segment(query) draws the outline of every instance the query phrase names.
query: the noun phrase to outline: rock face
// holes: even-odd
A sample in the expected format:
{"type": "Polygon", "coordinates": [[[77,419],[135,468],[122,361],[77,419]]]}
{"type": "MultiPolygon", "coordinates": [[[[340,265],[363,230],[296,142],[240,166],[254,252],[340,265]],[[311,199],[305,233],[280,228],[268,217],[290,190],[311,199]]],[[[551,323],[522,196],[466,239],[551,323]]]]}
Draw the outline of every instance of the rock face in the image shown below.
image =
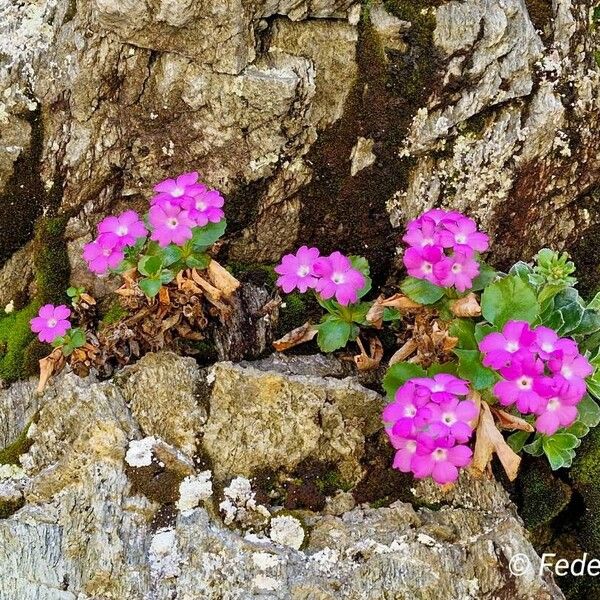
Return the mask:
{"type": "MultiPolygon", "coordinates": [[[[110,210],[142,208],[153,183],[166,176],[196,167],[209,184],[225,190],[230,236],[223,253],[240,262],[273,261],[302,241],[368,255],[381,279],[395,256],[395,239],[391,227],[433,205],[449,206],[474,213],[493,236],[496,259],[529,258],[543,243],[579,249],[581,236],[593,233],[600,220],[594,202],[600,176],[598,129],[600,73],[594,54],[600,31],[591,1],[560,0],[550,3],[533,0],[374,0],[364,6],[352,0],[205,1],[36,0],[29,2],[3,2],[0,8],[0,222],[18,222],[0,232],[0,261],[4,261],[30,238],[33,221],[47,208],[71,215],[67,233],[76,282],[86,279],[77,256],[98,220],[110,210]]],[[[0,279],[18,290],[26,289],[32,275],[11,265],[0,279]]]]}
{"type": "Polygon", "coordinates": [[[236,455],[241,472],[250,472],[263,451],[256,424],[264,418],[264,438],[273,441],[273,431],[296,433],[295,440],[279,439],[286,453],[274,447],[270,467],[285,472],[293,459],[287,453],[301,452],[317,460],[324,451],[341,466],[349,459],[333,443],[345,442],[371,431],[378,417],[381,399],[352,380],[319,379],[285,372],[327,371],[326,362],[308,357],[241,365],[217,364],[213,371],[201,372],[190,360],[162,354],[149,356],[111,381],[102,383],[65,373],[55,380],[43,397],[32,400],[32,387],[22,384],[0,394],[1,406],[23,406],[0,421],[2,439],[11,441],[34,405],[39,410],[36,425],[29,434],[32,445],[17,467],[0,471],[0,508],[7,511],[0,520],[0,598],[27,600],[140,599],[244,599],[263,597],[283,600],[413,598],[417,600],[495,599],[560,600],[563,596],[549,576],[538,577],[539,561],[503,488],[491,481],[475,481],[465,475],[450,494],[422,482],[413,489],[414,505],[437,506],[435,511],[399,501],[386,508],[347,505],[335,514],[304,511],[283,514],[275,501],[255,499],[256,484],[240,476],[231,480],[235,464],[215,463],[213,487],[210,472],[192,462],[202,460],[190,441],[196,437],[204,453],[216,457],[245,442],[227,429],[217,436],[217,424],[249,431],[248,447],[239,449],[236,455]],[[528,556],[533,567],[521,578],[511,576],[506,565],[517,552],[528,556]],[[310,421],[327,406],[341,414],[341,419],[317,419],[318,425],[297,422],[300,414],[310,421]],[[272,394],[272,412],[266,414],[267,390],[272,394]],[[222,522],[222,514],[232,514],[229,527],[222,522]],[[157,493],[156,481],[161,481],[163,495],[157,493]],[[306,439],[316,440],[310,448],[303,444],[306,439]]]}

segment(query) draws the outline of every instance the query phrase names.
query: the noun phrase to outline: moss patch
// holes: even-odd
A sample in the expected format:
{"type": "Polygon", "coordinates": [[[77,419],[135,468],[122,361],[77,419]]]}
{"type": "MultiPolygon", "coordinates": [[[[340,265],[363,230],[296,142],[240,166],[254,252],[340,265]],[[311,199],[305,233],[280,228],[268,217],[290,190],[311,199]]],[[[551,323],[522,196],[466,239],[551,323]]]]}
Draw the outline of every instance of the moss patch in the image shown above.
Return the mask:
{"type": "Polygon", "coordinates": [[[0,464],[19,464],[19,456],[26,453],[29,449],[32,443],[32,440],[28,438],[28,432],[31,425],[35,420],[35,416],[24,428],[15,441],[4,449],[0,450],[0,464]]]}
{"type": "Polygon", "coordinates": [[[119,321],[123,319],[129,315],[129,312],[121,306],[121,305],[118,301],[114,301],[108,308],[101,316],[99,326],[101,328],[106,327],[119,321]]]}

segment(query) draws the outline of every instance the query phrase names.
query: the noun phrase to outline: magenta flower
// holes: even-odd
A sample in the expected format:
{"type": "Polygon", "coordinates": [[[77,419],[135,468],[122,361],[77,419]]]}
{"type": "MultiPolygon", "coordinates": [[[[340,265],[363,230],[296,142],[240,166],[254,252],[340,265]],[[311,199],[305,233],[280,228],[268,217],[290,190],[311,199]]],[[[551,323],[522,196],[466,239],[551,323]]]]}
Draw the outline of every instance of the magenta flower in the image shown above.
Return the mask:
{"type": "Polygon", "coordinates": [[[426,387],[429,391],[431,396],[431,400],[438,403],[451,401],[457,395],[467,395],[469,390],[467,381],[458,378],[453,375],[444,373],[440,373],[430,378],[414,378],[410,381],[419,386],[426,387]]]}
{"type": "Polygon", "coordinates": [[[553,435],[560,427],[567,427],[574,423],[578,416],[577,405],[581,399],[579,395],[563,391],[560,395],[554,396],[549,399],[543,411],[536,420],[535,425],[536,430],[546,435],[553,435]]]}
{"type": "Polygon", "coordinates": [[[473,432],[473,428],[470,424],[478,415],[478,409],[474,402],[468,400],[460,401],[456,398],[438,405],[431,405],[431,414],[429,421],[428,433],[436,438],[452,436],[457,441],[461,443],[467,442],[470,438],[473,432]]]}
{"type": "Polygon", "coordinates": [[[408,271],[409,275],[418,279],[424,279],[434,284],[439,284],[434,272],[434,265],[438,263],[442,260],[443,256],[442,249],[438,246],[426,246],[422,248],[411,247],[406,250],[404,254],[403,261],[408,271]]]}
{"type": "Polygon", "coordinates": [[[437,224],[441,224],[452,223],[457,221],[462,218],[467,218],[459,212],[455,211],[450,211],[442,209],[430,209],[421,215],[421,216],[417,221],[424,219],[429,219],[437,224]]]}
{"type": "Polygon", "coordinates": [[[117,216],[108,216],[99,223],[97,231],[101,234],[112,234],[118,237],[118,241],[117,245],[121,248],[134,245],[138,239],[143,237],[147,234],[146,227],[136,212],[132,210],[128,210],[117,216]]]}
{"type": "Polygon", "coordinates": [[[438,285],[445,287],[454,287],[461,293],[472,287],[473,281],[479,274],[480,271],[478,262],[470,255],[462,251],[456,251],[454,255],[443,259],[433,265],[434,276],[438,285]]]}
{"type": "Polygon", "coordinates": [[[338,303],[344,306],[354,303],[358,301],[358,293],[366,284],[365,276],[358,270],[353,267],[349,258],[336,251],[332,253],[329,257],[322,257],[317,260],[314,265],[314,270],[315,274],[318,278],[315,289],[323,299],[329,299],[335,296],[338,303]]]}
{"type": "Polygon", "coordinates": [[[582,398],[586,391],[586,387],[585,378],[593,373],[594,369],[587,359],[579,353],[575,354],[568,354],[564,355],[560,358],[552,358],[548,363],[549,368],[561,379],[565,381],[569,392],[582,398]]]}
{"type": "Polygon", "coordinates": [[[203,227],[210,222],[215,223],[219,222],[225,217],[222,208],[224,204],[224,199],[218,191],[214,190],[209,190],[202,185],[203,191],[192,197],[185,200],[184,207],[188,210],[190,218],[194,220],[198,226],[203,227]]]}
{"type": "Polygon", "coordinates": [[[417,450],[417,441],[413,439],[408,439],[395,436],[391,436],[392,444],[396,450],[392,467],[406,473],[411,472],[412,468],[412,462],[417,450]]]}
{"type": "Polygon", "coordinates": [[[417,247],[433,246],[439,244],[439,230],[436,222],[423,216],[419,221],[413,221],[407,228],[407,232],[402,239],[411,246],[419,248],[417,247]]]}
{"type": "Polygon", "coordinates": [[[489,334],[484,337],[479,344],[479,348],[484,355],[483,364],[490,367],[497,369],[508,366],[515,357],[520,351],[524,351],[528,352],[536,340],[539,340],[538,333],[540,329],[547,329],[545,328],[537,328],[535,333],[530,329],[529,324],[523,321],[508,321],[505,325],[501,333],[495,332],[489,334]]]}
{"type": "Polygon", "coordinates": [[[458,477],[458,467],[465,467],[471,462],[473,451],[465,445],[453,445],[452,441],[448,438],[433,439],[425,434],[418,435],[416,452],[411,461],[411,465],[414,476],[419,479],[431,476],[435,482],[441,485],[456,481],[458,477]]]}
{"type": "Polygon", "coordinates": [[[38,339],[42,342],[52,343],[58,338],[65,335],[67,331],[71,328],[71,324],[68,319],[71,314],[71,310],[64,305],[55,306],[51,304],[46,304],[40,308],[37,317],[31,319],[30,324],[32,331],[38,334],[38,339]]]}
{"type": "Polygon", "coordinates": [[[273,269],[280,275],[277,280],[277,284],[285,293],[289,293],[297,288],[301,293],[305,293],[309,288],[314,289],[317,282],[317,278],[315,274],[315,264],[319,256],[319,249],[312,247],[303,246],[294,254],[290,254],[283,256],[281,263],[273,269]]]}
{"type": "Polygon", "coordinates": [[[447,248],[453,248],[468,255],[472,255],[473,251],[479,252],[483,252],[487,250],[489,246],[489,237],[485,233],[477,231],[477,225],[473,219],[462,216],[457,220],[453,222],[446,221],[444,224],[445,230],[440,233],[439,238],[442,245],[447,248]]]}
{"type": "Polygon", "coordinates": [[[173,204],[180,206],[185,201],[192,198],[206,190],[205,186],[197,183],[198,177],[198,172],[183,173],[175,179],[167,179],[154,186],[154,190],[158,193],[152,199],[152,203],[163,201],[169,201],[173,204]]]}
{"type": "Polygon", "coordinates": [[[151,239],[157,241],[161,247],[165,247],[172,243],[182,245],[193,236],[192,229],[195,225],[194,221],[190,217],[187,211],[169,201],[159,201],[150,208],[149,215],[149,221],[153,228],[151,239]]]}
{"type": "Polygon", "coordinates": [[[551,395],[551,380],[544,376],[544,364],[532,355],[527,355],[515,360],[507,367],[501,369],[500,373],[504,379],[496,383],[493,389],[501,405],[506,406],[516,404],[518,410],[522,413],[538,413],[545,405],[545,400],[551,395]]]}
{"type": "Polygon", "coordinates": [[[84,245],[83,256],[87,263],[89,270],[99,275],[103,275],[110,269],[115,269],[124,259],[124,254],[120,246],[120,238],[113,233],[102,233],[97,239],[84,245]]]}

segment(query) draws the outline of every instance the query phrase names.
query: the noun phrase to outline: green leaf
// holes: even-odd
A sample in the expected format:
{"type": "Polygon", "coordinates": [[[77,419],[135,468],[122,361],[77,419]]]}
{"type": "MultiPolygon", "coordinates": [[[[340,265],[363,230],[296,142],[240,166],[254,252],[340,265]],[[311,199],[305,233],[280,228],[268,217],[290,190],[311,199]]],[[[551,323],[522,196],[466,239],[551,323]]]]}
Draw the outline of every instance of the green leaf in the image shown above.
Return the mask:
{"type": "Polygon", "coordinates": [[[569,433],[574,435],[579,438],[585,437],[589,432],[590,428],[587,425],[580,421],[577,421],[563,431],[566,433],[569,433]]]}
{"type": "Polygon", "coordinates": [[[185,263],[187,267],[199,269],[201,270],[207,268],[211,261],[211,257],[204,253],[195,253],[186,259],[185,263]]]}
{"type": "Polygon", "coordinates": [[[316,295],[316,298],[320,306],[326,310],[329,314],[336,316],[341,317],[341,311],[342,307],[335,300],[331,299],[326,300],[322,299],[319,295],[316,295]]]}
{"type": "Polygon", "coordinates": [[[426,377],[427,375],[426,371],[419,365],[406,362],[400,362],[391,366],[387,371],[384,377],[382,385],[388,396],[388,397],[393,398],[397,389],[408,380],[417,377],[426,377]]]}
{"type": "Polygon", "coordinates": [[[560,432],[550,436],[546,436],[542,438],[542,444],[543,450],[549,461],[552,470],[556,470],[563,467],[570,465],[575,454],[572,450],[581,444],[581,440],[571,433],[564,433],[560,432]]]}
{"type": "Polygon", "coordinates": [[[427,281],[408,276],[402,283],[400,287],[403,293],[415,302],[426,305],[435,303],[444,296],[444,288],[432,284],[427,281]]]}
{"type": "Polygon", "coordinates": [[[582,301],[577,291],[573,288],[566,288],[557,293],[554,299],[551,317],[542,323],[554,329],[560,334],[563,335],[572,331],[577,328],[581,321],[584,313],[584,309],[582,305],[582,301]],[[558,324],[557,315],[562,316],[562,324],[558,324]]]}
{"type": "Polygon", "coordinates": [[[455,348],[453,351],[459,358],[458,375],[462,378],[469,380],[476,390],[480,390],[491,387],[497,380],[497,376],[495,372],[484,366],[481,361],[482,355],[478,350],[467,350],[455,348]]]}
{"type": "Polygon", "coordinates": [[[474,336],[478,344],[485,337],[490,333],[497,331],[497,329],[487,323],[478,323],[475,327],[475,331],[474,336]]]}
{"type": "Polygon", "coordinates": [[[383,321],[394,321],[402,319],[402,314],[396,309],[389,307],[385,307],[383,315],[383,321]]]}
{"type": "Polygon", "coordinates": [[[202,227],[197,227],[192,230],[193,234],[192,243],[195,250],[202,250],[212,245],[224,234],[226,227],[226,220],[224,219],[217,223],[209,223],[202,227]]]}
{"type": "Polygon", "coordinates": [[[144,278],[140,279],[138,283],[140,288],[144,293],[144,294],[150,298],[156,297],[162,286],[160,279],[144,278]]]}
{"type": "Polygon", "coordinates": [[[69,344],[74,348],[78,348],[83,346],[86,342],[86,336],[84,332],[79,328],[73,328],[68,332],[69,344]]]}
{"type": "Polygon", "coordinates": [[[595,309],[586,308],[584,312],[581,320],[577,327],[571,331],[571,335],[583,335],[587,336],[600,330],[600,310],[595,309]]]}
{"type": "Polygon", "coordinates": [[[509,271],[509,275],[516,275],[522,278],[524,281],[529,282],[529,276],[533,273],[533,269],[527,262],[519,261],[511,267],[509,271]]]}
{"type": "Polygon", "coordinates": [[[163,284],[167,284],[174,280],[175,275],[172,270],[164,269],[161,273],[159,279],[160,283],[163,284]]]}
{"type": "Polygon", "coordinates": [[[138,270],[143,276],[150,277],[156,275],[160,271],[162,267],[162,256],[150,256],[146,255],[141,257],[138,263],[138,270]]]}
{"type": "Polygon", "coordinates": [[[517,431],[508,436],[506,441],[510,447],[515,453],[519,453],[523,448],[531,435],[531,432],[523,431],[517,431]]]}
{"type": "Polygon", "coordinates": [[[595,427],[600,423],[600,407],[587,393],[577,406],[578,414],[578,420],[590,428],[595,427]]]}
{"type": "Polygon", "coordinates": [[[370,267],[367,259],[361,256],[352,255],[348,257],[351,263],[353,268],[358,270],[366,277],[370,277],[370,267]]]}
{"type": "Polygon", "coordinates": [[[591,309],[600,310],[600,293],[599,291],[589,303],[587,307],[589,309],[591,309]]]}
{"type": "Polygon", "coordinates": [[[361,325],[369,325],[366,321],[366,316],[368,312],[372,305],[372,303],[368,302],[361,302],[356,304],[348,306],[347,308],[350,309],[350,317],[352,321],[357,323],[361,325]]]}
{"type": "Polygon", "coordinates": [[[591,376],[586,379],[586,381],[588,392],[600,400],[600,369],[596,369],[596,370],[591,376]]]}
{"type": "Polygon", "coordinates": [[[441,373],[445,373],[449,374],[456,375],[458,366],[455,362],[448,362],[443,364],[437,363],[432,364],[427,370],[427,376],[432,377],[437,374],[441,373]]]}
{"type": "Polygon", "coordinates": [[[535,438],[533,442],[530,443],[523,446],[523,451],[531,455],[536,457],[544,455],[543,442],[543,437],[540,436],[535,438]]]}
{"type": "Polygon", "coordinates": [[[324,352],[332,352],[345,346],[351,338],[356,328],[350,323],[335,316],[327,316],[324,321],[317,325],[318,332],[317,337],[317,342],[320,349],[324,352]]]}
{"type": "Polygon", "coordinates": [[[480,291],[487,287],[489,284],[495,280],[498,274],[496,270],[489,265],[485,263],[480,262],[480,274],[474,279],[471,287],[471,291],[480,291]]]}
{"type": "Polygon", "coordinates": [[[497,327],[503,327],[508,320],[522,320],[532,323],[539,314],[539,306],[534,288],[518,276],[510,275],[489,285],[483,292],[481,300],[482,313],[485,319],[497,327]]]}
{"type": "Polygon", "coordinates": [[[472,320],[460,318],[456,318],[451,323],[449,329],[449,334],[454,337],[458,337],[458,347],[463,349],[474,350],[478,350],[478,345],[475,336],[475,325],[472,320]]]}
{"type": "Polygon", "coordinates": [[[163,266],[167,267],[172,265],[181,260],[182,256],[182,252],[181,248],[173,244],[171,244],[161,250],[161,254],[163,258],[163,266]]]}
{"type": "Polygon", "coordinates": [[[66,293],[68,297],[73,298],[79,295],[79,288],[78,288],[71,286],[66,291],[66,293]]]}

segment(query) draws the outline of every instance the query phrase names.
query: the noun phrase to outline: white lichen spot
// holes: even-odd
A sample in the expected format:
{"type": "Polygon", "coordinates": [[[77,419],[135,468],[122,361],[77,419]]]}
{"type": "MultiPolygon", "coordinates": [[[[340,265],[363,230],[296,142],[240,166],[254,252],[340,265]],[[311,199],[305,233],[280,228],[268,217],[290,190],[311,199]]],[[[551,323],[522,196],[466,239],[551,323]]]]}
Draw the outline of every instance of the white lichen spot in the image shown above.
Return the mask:
{"type": "Polygon", "coordinates": [[[188,514],[202,502],[210,497],[213,493],[211,478],[211,471],[207,470],[196,475],[187,477],[180,483],[179,490],[180,497],[177,503],[177,508],[184,514],[188,514]]]}
{"type": "Polygon", "coordinates": [[[206,380],[207,384],[212,385],[214,382],[216,378],[215,370],[214,368],[210,368],[207,373],[206,380]]]}
{"type": "Polygon", "coordinates": [[[4,311],[6,314],[10,314],[10,313],[14,312],[14,300],[12,300],[5,306],[4,311]]]}
{"type": "Polygon", "coordinates": [[[297,550],[301,547],[304,541],[305,534],[301,522],[296,518],[289,515],[285,515],[275,517],[271,520],[269,537],[276,543],[293,548],[297,550]]]}
{"type": "Polygon", "coordinates": [[[270,513],[266,507],[256,502],[255,498],[255,494],[252,490],[250,481],[244,477],[235,477],[224,490],[225,499],[219,504],[219,509],[223,514],[224,524],[229,525],[235,521],[241,525],[248,525],[258,517],[265,519],[270,518],[270,513]]]}
{"type": "Polygon", "coordinates": [[[176,532],[172,529],[159,529],[152,538],[149,551],[149,562],[152,575],[157,578],[168,578],[177,577],[180,572],[179,564],[180,560],[177,544],[176,532]]]}
{"type": "Polygon", "coordinates": [[[281,559],[277,555],[267,552],[256,552],[252,554],[252,560],[255,567],[262,571],[277,567],[281,563],[281,559]]]}
{"type": "Polygon", "coordinates": [[[279,581],[272,577],[267,576],[262,574],[257,574],[253,579],[253,586],[259,590],[266,591],[276,591],[282,586],[282,582],[279,581]]]}
{"type": "Polygon", "coordinates": [[[417,535],[417,540],[418,542],[427,546],[431,547],[436,545],[436,541],[430,536],[426,534],[420,533],[418,534],[417,535]]]}
{"type": "Polygon", "coordinates": [[[11,464],[0,464],[0,479],[10,479],[17,480],[24,479],[26,476],[25,471],[19,465],[11,464]]]}
{"type": "Polygon", "coordinates": [[[149,436],[140,440],[134,440],[130,441],[125,457],[126,463],[133,467],[142,467],[151,465],[152,461],[152,448],[157,443],[157,439],[153,436],[149,436]]]}
{"type": "Polygon", "coordinates": [[[309,561],[317,566],[318,570],[327,575],[331,575],[335,572],[337,563],[339,562],[340,556],[337,550],[327,547],[309,557],[309,561]]]}

